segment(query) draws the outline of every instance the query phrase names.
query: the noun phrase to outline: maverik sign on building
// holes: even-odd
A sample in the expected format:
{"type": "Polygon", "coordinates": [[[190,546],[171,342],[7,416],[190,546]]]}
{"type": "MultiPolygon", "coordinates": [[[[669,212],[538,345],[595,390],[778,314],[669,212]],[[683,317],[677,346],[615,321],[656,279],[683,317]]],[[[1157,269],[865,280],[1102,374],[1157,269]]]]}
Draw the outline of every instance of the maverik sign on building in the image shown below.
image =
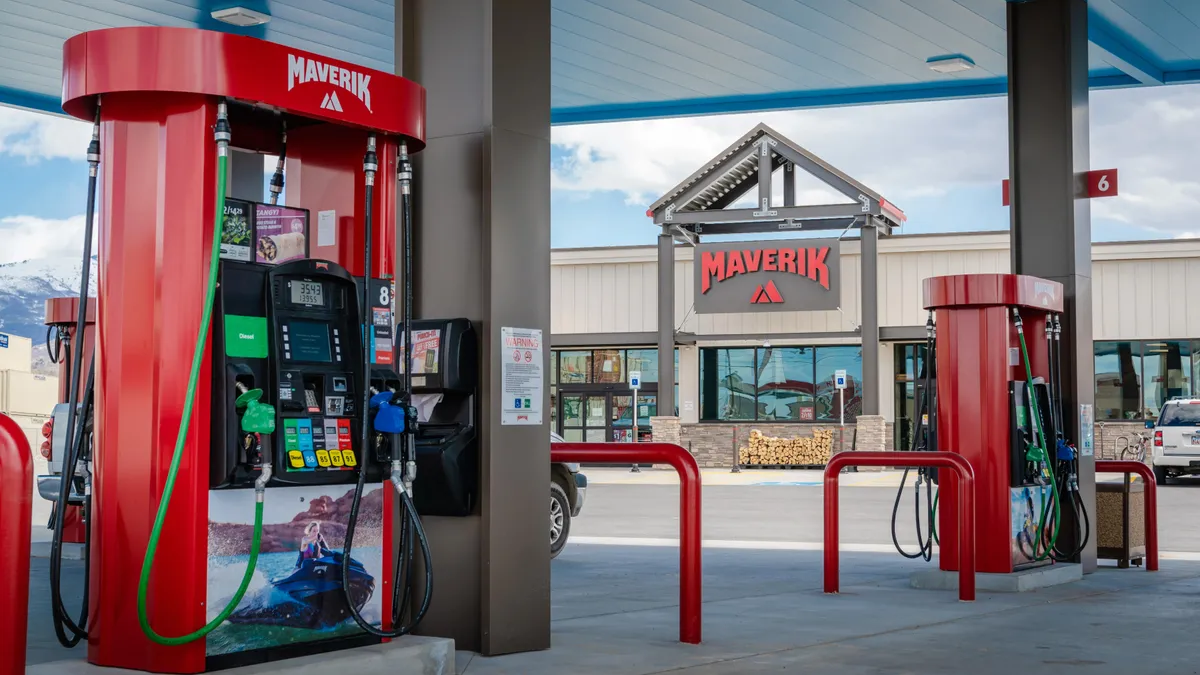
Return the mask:
{"type": "Polygon", "coordinates": [[[696,279],[695,310],[697,314],[745,312],[834,310],[840,305],[839,276],[840,272],[839,241],[835,239],[809,239],[804,240],[717,243],[701,244],[696,247],[694,266],[696,279]]]}

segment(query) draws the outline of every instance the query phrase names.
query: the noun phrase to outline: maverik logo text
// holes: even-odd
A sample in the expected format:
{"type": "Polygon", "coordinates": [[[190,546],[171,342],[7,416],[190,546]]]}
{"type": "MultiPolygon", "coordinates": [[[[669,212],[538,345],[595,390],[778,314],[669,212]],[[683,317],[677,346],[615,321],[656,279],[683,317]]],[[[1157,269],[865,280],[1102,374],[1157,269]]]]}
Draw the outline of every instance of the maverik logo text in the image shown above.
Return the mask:
{"type": "MultiPolygon", "coordinates": [[[[719,282],[738,275],[759,272],[780,272],[805,276],[828,290],[830,286],[830,276],[826,259],[830,251],[829,246],[802,248],[771,248],[756,250],[704,251],[701,257],[701,293],[705,295],[712,287],[713,276],[719,282]]],[[[774,289],[773,283],[767,293],[768,297],[774,289]]],[[[771,296],[770,301],[779,302],[783,299],[776,300],[771,296]]]]}
{"type": "MultiPolygon", "coordinates": [[[[313,82],[322,82],[338,87],[349,92],[363,103],[369,112],[373,112],[369,87],[371,76],[366,74],[297,55],[288,54],[288,92],[298,85],[313,82]]],[[[330,92],[323,101],[320,107],[341,112],[342,108],[335,92],[330,92]]]]}

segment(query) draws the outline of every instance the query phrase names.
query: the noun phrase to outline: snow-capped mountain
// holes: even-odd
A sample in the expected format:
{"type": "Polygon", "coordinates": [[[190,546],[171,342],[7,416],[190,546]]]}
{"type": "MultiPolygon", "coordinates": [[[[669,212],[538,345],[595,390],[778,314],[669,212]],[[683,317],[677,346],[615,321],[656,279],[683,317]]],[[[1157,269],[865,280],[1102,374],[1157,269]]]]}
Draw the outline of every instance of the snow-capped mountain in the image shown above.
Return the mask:
{"type": "MultiPolygon", "coordinates": [[[[31,338],[36,346],[42,344],[46,333],[44,323],[45,301],[50,297],[77,296],[82,275],[82,260],[77,257],[56,257],[34,259],[0,265],[0,331],[31,338]]],[[[90,281],[90,294],[94,295],[96,291],[96,261],[94,257],[91,262],[90,281]]]]}

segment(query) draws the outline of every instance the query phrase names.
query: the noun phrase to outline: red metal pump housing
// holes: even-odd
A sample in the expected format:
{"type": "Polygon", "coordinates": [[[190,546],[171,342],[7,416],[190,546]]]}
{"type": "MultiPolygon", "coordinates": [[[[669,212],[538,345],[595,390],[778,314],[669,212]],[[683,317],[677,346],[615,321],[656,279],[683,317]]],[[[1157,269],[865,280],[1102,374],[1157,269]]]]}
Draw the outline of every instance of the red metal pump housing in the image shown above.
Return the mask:
{"type": "MultiPolygon", "coordinates": [[[[402,141],[412,153],[424,147],[425,92],[418,84],[387,73],[249,37],[193,29],[140,27],[92,31],[70,38],[64,45],[63,108],[71,115],[91,122],[99,105],[100,140],[98,290],[95,333],[97,358],[89,661],[98,665],[167,673],[192,673],[207,670],[205,639],[174,647],[151,642],[140,629],[136,608],[138,576],[173,451],[207,284],[216,212],[217,148],[212,136],[219,102],[228,100],[234,148],[273,155],[280,150],[280,120],[287,122],[286,206],[307,210],[312,215],[308,258],[334,262],[355,277],[364,275],[364,152],[369,132],[378,134],[378,176],[374,189],[373,277],[393,278],[396,271],[397,156],[402,141]]],[[[149,620],[162,634],[181,635],[205,624],[210,580],[210,475],[212,354],[205,357],[186,449],[150,584],[149,620]]],[[[386,624],[392,595],[389,576],[383,573],[379,590],[386,624]]],[[[383,570],[391,569],[391,526],[383,526],[383,570]]],[[[385,490],[383,513],[389,515],[391,493],[385,490]]]]}
{"type": "MultiPolygon", "coordinates": [[[[1026,382],[1026,371],[1011,310],[1016,307],[1022,319],[1033,378],[1048,378],[1049,356],[1044,336],[1048,315],[1063,312],[1063,288],[1060,283],[1030,276],[1005,274],[968,274],[929,278],[924,281],[924,306],[936,314],[937,435],[939,448],[965,456],[976,472],[976,564],[978,572],[1006,573],[1035,564],[1022,550],[1022,537],[1029,538],[1029,504],[1032,500],[1035,524],[1047,487],[1014,485],[1011,467],[1015,441],[1010,384],[1026,382]]],[[[958,517],[957,476],[941,476],[939,513],[940,567],[944,570],[957,570],[959,542],[955,525],[958,517]]]]}

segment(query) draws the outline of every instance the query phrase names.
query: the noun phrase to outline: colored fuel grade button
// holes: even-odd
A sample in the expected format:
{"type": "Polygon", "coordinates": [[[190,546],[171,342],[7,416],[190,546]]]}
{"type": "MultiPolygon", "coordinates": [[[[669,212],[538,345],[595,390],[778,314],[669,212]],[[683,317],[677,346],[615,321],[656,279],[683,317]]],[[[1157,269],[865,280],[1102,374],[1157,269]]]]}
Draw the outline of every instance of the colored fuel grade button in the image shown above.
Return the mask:
{"type": "Polygon", "coordinates": [[[304,468],[305,466],[303,455],[299,450],[289,450],[288,455],[289,463],[292,468],[297,469],[304,468]]]}
{"type": "Polygon", "coordinates": [[[331,466],[331,459],[327,450],[319,449],[315,451],[317,462],[320,467],[327,468],[331,466]]]}
{"type": "Polygon", "coordinates": [[[357,466],[357,460],[353,450],[346,449],[342,451],[344,462],[346,466],[351,467],[357,466]]]}
{"type": "Polygon", "coordinates": [[[305,466],[309,468],[314,468],[318,465],[316,456],[314,451],[310,450],[302,451],[303,459],[304,457],[305,466]]]}
{"type": "Polygon", "coordinates": [[[328,452],[328,456],[333,467],[344,467],[344,462],[342,453],[339,449],[334,449],[328,452]]]}

